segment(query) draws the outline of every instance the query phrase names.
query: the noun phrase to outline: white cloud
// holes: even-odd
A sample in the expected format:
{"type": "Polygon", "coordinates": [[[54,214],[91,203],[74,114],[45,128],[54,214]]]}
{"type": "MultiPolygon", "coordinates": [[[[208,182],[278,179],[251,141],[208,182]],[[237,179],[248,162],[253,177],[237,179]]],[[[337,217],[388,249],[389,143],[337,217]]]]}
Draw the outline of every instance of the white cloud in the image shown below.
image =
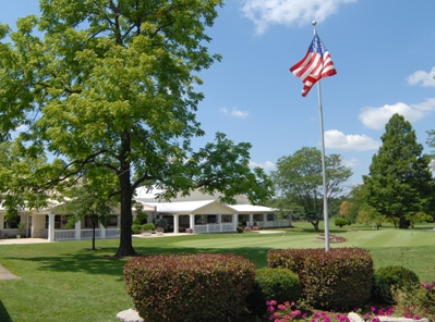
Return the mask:
{"type": "Polygon", "coordinates": [[[19,132],[25,132],[29,130],[29,129],[28,125],[21,125],[15,128],[15,132],[21,133],[19,132]]]}
{"type": "Polygon", "coordinates": [[[413,85],[420,85],[423,87],[435,87],[435,65],[431,70],[430,72],[422,71],[420,70],[415,72],[409,76],[408,76],[407,80],[408,84],[413,85]]]}
{"type": "Polygon", "coordinates": [[[324,133],[325,143],[325,147],[329,149],[348,150],[364,151],[371,150],[376,150],[380,145],[380,143],[365,135],[347,135],[337,130],[329,130],[324,133]]]}
{"type": "Polygon", "coordinates": [[[349,159],[346,159],[342,160],[343,165],[349,168],[353,168],[357,167],[360,164],[358,160],[359,159],[353,158],[349,159]]]}
{"type": "Polygon", "coordinates": [[[224,107],[220,109],[220,112],[224,115],[237,118],[244,118],[248,117],[249,113],[250,112],[239,110],[238,108],[234,108],[230,111],[226,108],[224,107]]]}
{"type": "Polygon", "coordinates": [[[270,25],[278,24],[289,25],[295,24],[302,25],[306,23],[311,23],[314,19],[318,22],[322,22],[331,15],[337,13],[339,5],[352,2],[356,2],[358,0],[242,0],[242,5],[241,9],[245,17],[253,21],[256,27],[257,34],[263,34],[270,25]]]}
{"type": "Polygon", "coordinates": [[[424,117],[431,112],[435,111],[435,99],[431,98],[417,104],[413,104],[409,105],[402,102],[399,102],[393,105],[389,105],[387,104],[381,107],[370,107],[364,108],[359,116],[359,118],[363,123],[366,127],[378,130],[382,130],[391,117],[396,113],[400,114],[408,121],[412,123],[424,117]]]}
{"type": "Polygon", "coordinates": [[[270,161],[266,161],[263,163],[258,163],[251,161],[250,162],[250,166],[253,167],[259,167],[264,169],[265,170],[272,170],[276,169],[276,165],[272,162],[270,161]]]}

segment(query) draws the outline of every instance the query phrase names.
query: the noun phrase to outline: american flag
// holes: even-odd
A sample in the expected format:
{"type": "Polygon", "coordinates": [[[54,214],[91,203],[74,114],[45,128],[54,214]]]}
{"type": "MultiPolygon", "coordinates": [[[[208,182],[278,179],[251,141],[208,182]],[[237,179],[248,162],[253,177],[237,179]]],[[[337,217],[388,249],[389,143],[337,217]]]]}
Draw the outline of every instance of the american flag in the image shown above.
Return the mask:
{"type": "Polygon", "coordinates": [[[299,62],[290,68],[290,71],[297,77],[301,79],[304,84],[302,92],[302,96],[305,97],[316,82],[322,78],[335,75],[337,72],[332,61],[329,53],[320,38],[315,34],[311,44],[304,58],[299,62]]]}

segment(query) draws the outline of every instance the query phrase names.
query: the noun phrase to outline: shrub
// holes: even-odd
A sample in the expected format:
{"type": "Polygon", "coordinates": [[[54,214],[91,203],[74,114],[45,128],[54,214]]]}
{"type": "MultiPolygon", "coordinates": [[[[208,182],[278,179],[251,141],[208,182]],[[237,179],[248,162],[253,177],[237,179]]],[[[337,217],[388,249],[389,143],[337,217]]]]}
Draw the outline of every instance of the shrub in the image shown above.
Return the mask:
{"type": "Polygon", "coordinates": [[[243,233],[244,231],[244,227],[240,225],[238,227],[237,225],[237,229],[236,227],[238,233],[243,233]]]}
{"type": "Polygon", "coordinates": [[[134,220],[133,219],[133,224],[141,225],[146,224],[147,218],[147,214],[142,211],[138,211],[134,220]]]}
{"type": "Polygon", "coordinates": [[[250,311],[257,315],[263,314],[267,310],[266,301],[269,299],[273,299],[279,302],[292,301],[296,301],[300,299],[302,290],[298,275],[295,273],[287,269],[273,268],[266,268],[257,270],[255,278],[255,283],[254,290],[248,298],[249,306],[250,311]]]}
{"type": "Polygon", "coordinates": [[[268,266],[272,268],[274,267],[287,268],[297,273],[302,285],[302,296],[308,304],[316,308],[331,310],[349,310],[355,307],[360,307],[365,304],[370,297],[371,293],[374,270],[373,269],[373,261],[371,255],[365,250],[357,248],[337,248],[326,252],[322,249],[304,249],[272,250],[268,252],[268,266]]]}
{"type": "Polygon", "coordinates": [[[373,299],[379,302],[391,304],[395,302],[393,297],[392,288],[393,287],[401,289],[407,289],[413,285],[419,284],[419,278],[413,271],[401,266],[385,266],[387,267],[382,267],[377,270],[374,275],[373,299]]]}
{"type": "Polygon", "coordinates": [[[337,220],[336,218],[334,223],[336,227],[337,226],[341,228],[344,226],[346,226],[348,223],[349,222],[345,219],[341,218],[337,218],[337,220]]]}
{"type": "Polygon", "coordinates": [[[405,318],[409,318],[418,320],[422,316],[430,320],[431,321],[435,321],[435,281],[431,283],[433,284],[423,283],[420,285],[415,284],[407,288],[406,290],[398,289],[393,293],[394,300],[396,304],[395,306],[397,310],[403,314],[405,318]]]}
{"type": "Polygon", "coordinates": [[[160,227],[164,229],[165,230],[167,230],[168,222],[167,224],[167,219],[164,218],[160,218],[156,220],[156,227],[160,227]]]}
{"type": "Polygon", "coordinates": [[[142,225],[137,224],[133,224],[132,226],[132,230],[133,234],[139,234],[142,228],[142,225]]]}
{"type": "Polygon", "coordinates": [[[155,225],[152,223],[149,223],[141,225],[141,229],[144,231],[151,231],[155,230],[155,225]]]}
{"type": "Polygon", "coordinates": [[[250,294],[253,288],[255,275],[255,264],[240,256],[228,254],[209,254],[203,253],[190,255],[156,255],[133,259],[124,266],[124,279],[126,283],[128,294],[132,297],[134,305],[140,316],[146,321],[168,321],[173,322],[196,321],[240,321],[240,316],[246,308],[245,298],[250,294]]]}

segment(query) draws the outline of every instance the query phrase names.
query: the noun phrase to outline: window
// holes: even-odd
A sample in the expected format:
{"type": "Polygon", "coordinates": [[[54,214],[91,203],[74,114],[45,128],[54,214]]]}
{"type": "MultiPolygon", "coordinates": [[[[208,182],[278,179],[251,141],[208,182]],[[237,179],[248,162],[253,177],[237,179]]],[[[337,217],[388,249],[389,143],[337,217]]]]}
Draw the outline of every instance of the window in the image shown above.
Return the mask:
{"type": "Polygon", "coordinates": [[[4,222],[4,229],[14,229],[18,228],[18,224],[20,221],[20,217],[18,216],[11,218],[7,221],[4,222]]]}

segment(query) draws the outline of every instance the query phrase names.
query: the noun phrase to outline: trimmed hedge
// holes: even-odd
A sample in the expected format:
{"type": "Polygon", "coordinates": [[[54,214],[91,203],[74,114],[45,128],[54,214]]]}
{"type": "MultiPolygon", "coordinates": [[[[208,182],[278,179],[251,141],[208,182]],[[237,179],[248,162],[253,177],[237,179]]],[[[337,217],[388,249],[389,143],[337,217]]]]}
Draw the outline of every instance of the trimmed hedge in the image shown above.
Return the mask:
{"type": "Polygon", "coordinates": [[[245,298],[252,292],[255,275],[255,264],[240,256],[229,254],[211,254],[203,253],[190,255],[156,255],[133,259],[124,265],[124,277],[127,287],[127,293],[132,297],[134,305],[140,316],[146,321],[168,321],[173,322],[206,321],[240,321],[240,316],[245,312],[246,304],[245,298]]]}
{"type": "Polygon", "coordinates": [[[373,299],[379,302],[387,304],[394,304],[394,297],[392,291],[392,287],[406,290],[414,285],[419,285],[420,281],[418,277],[415,272],[404,267],[400,266],[388,266],[384,267],[381,267],[375,272],[374,276],[373,295],[373,299]]]}
{"type": "Polygon", "coordinates": [[[298,275],[295,273],[287,269],[275,268],[263,268],[256,271],[254,291],[248,296],[249,310],[258,316],[262,315],[267,309],[266,300],[275,300],[279,303],[283,303],[286,301],[292,301],[296,302],[300,299],[302,290],[298,275]]]}
{"type": "Polygon", "coordinates": [[[141,229],[142,225],[138,224],[133,224],[132,227],[132,233],[135,234],[139,234],[141,229]]]}
{"type": "Polygon", "coordinates": [[[368,251],[358,248],[336,248],[326,252],[322,249],[302,249],[272,250],[267,253],[268,267],[273,268],[286,268],[298,274],[301,282],[303,291],[302,294],[307,303],[315,308],[331,310],[350,310],[354,308],[363,306],[370,299],[374,273],[372,258],[368,251]]]}
{"type": "Polygon", "coordinates": [[[156,228],[154,224],[152,223],[148,223],[141,225],[141,230],[148,231],[154,231],[156,228]]]}

